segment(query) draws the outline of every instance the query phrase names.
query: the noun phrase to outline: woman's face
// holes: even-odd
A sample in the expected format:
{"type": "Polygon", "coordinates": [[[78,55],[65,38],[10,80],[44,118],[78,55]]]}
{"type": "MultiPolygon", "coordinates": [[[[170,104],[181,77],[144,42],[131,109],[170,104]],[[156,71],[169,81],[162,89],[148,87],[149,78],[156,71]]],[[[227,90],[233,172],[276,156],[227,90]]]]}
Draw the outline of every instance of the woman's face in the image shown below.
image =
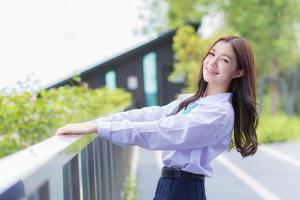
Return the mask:
{"type": "Polygon", "coordinates": [[[205,58],[203,62],[203,77],[206,82],[211,86],[222,87],[229,87],[230,83],[233,78],[239,77],[243,75],[243,71],[238,69],[236,56],[234,52],[233,48],[230,43],[223,41],[218,41],[210,51],[208,55],[205,58]]]}

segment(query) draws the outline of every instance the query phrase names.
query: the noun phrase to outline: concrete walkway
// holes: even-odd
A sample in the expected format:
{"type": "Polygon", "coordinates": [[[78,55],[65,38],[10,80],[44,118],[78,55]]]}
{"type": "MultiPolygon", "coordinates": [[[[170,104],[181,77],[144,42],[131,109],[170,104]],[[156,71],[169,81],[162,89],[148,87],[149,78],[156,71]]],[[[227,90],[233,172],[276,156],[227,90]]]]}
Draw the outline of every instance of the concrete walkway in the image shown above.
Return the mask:
{"type": "Polygon", "coordinates": [[[161,165],[158,160],[157,156],[157,152],[144,149],[140,148],[138,169],[137,172],[137,182],[138,200],[149,200],[153,199],[155,192],[157,182],[160,176],[160,173],[161,165]]]}
{"type": "MultiPolygon", "coordinates": [[[[206,195],[208,200],[230,200],[234,199],[249,200],[296,200],[300,199],[300,141],[295,142],[277,143],[260,146],[258,151],[255,156],[243,159],[236,151],[226,152],[219,156],[216,160],[212,162],[213,172],[212,177],[206,179],[206,195]]],[[[161,164],[155,152],[143,149],[140,149],[140,156],[138,168],[137,184],[139,200],[150,200],[153,198],[157,181],[160,175],[161,164]]]]}

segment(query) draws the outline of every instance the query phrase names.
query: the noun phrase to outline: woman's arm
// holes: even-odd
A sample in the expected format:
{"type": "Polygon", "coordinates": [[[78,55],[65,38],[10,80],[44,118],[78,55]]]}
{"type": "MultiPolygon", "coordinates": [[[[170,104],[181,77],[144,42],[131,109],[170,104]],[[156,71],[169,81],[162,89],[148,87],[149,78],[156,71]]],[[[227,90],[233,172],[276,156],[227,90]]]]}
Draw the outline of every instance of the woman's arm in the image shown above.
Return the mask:
{"type": "Polygon", "coordinates": [[[161,118],[166,116],[170,113],[176,108],[177,108],[178,100],[176,100],[166,105],[161,107],[159,106],[155,106],[147,107],[140,109],[135,109],[124,112],[121,112],[113,114],[107,117],[101,117],[97,119],[90,121],[79,123],[68,124],[62,127],[57,130],[56,135],[73,134],[82,134],[95,133],[97,130],[97,124],[107,122],[114,122],[112,121],[119,122],[125,120],[129,120],[134,122],[143,121],[153,121],[161,119],[161,118]]]}
{"type": "Polygon", "coordinates": [[[146,107],[139,109],[134,109],[122,112],[115,113],[110,115],[106,117],[101,117],[95,120],[98,122],[102,122],[107,121],[109,122],[116,121],[128,120],[133,122],[144,121],[153,121],[158,120],[169,115],[174,114],[175,111],[176,113],[176,109],[178,106],[180,101],[180,97],[179,99],[175,100],[168,104],[164,106],[154,106],[146,107]]]}
{"type": "Polygon", "coordinates": [[[62,127],[57,130],[56,135],[73,134],[78,134],[95,133],[97,130],[97,124],[105,122],[108,122],[128,120],[133,122],[144,121],[155,121],[167,116],[175,113],[179,104],[184,98],[189,95],[180,95],[179,98],[164,106],[156,106],[146,107],[139,109],[135,109],[123,112],[112,114],[106,117],[101,117],[94,120],[80,123],[68,124],[62,127]]]}
{"type": "Polygon", "coordinates": [[[97,126],[97,134],[101,137],[106,138],[116,144],[122,146],[137,145],[149,149],[163,150],[186,149],[200,148],[214,143],[232,131],[232,125],[233,116],[232,112],[228,112],[228,108],[212,105],[202,105],[192,110],[189,114],[183,115],[180,114],[168,116],[164,118],[155,121],[133,122],[128,120],[108,122],[100,122],[97,126]]]}

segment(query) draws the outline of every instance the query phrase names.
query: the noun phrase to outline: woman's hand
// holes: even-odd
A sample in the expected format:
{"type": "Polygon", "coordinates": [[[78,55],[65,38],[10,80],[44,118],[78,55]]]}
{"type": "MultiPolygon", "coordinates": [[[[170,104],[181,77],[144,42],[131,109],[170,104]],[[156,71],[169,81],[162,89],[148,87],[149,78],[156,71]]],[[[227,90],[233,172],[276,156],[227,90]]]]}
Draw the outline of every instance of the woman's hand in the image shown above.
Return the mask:
{"type": "Polygon", "coordinates": [[[56,135],[61,135],[76,134],[80,134],[95,133],[97,130],[97,125],[95,121],[88,121],[86,122],[80,123],[68,124],[62,127],[57,130],[56,135]]]}

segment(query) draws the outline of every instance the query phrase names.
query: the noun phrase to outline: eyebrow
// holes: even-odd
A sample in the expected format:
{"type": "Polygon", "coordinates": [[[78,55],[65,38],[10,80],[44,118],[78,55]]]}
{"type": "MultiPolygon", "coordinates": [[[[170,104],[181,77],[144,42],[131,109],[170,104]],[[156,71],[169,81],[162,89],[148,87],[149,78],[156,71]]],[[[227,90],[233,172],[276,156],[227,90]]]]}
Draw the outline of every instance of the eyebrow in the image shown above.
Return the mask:
{"type": "MultiPolygon", "coordinates": [[[[230,59],[232,60],[232,57],[227,54],[222,54],[220,55],[226,56],[230,59]]],[[[217,51],[213,48],[210,50],[215,52],[217,51]]]]}

